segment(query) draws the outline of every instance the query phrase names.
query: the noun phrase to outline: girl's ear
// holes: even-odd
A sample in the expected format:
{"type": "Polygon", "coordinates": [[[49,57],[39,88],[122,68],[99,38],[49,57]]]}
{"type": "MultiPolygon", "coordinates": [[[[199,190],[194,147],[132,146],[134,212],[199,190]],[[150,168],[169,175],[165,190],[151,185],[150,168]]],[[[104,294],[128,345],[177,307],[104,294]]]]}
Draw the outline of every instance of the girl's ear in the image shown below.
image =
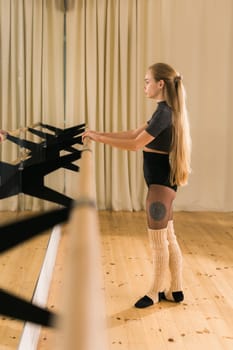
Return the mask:
{"type": "Polygon", "coordinates": [[[164,80],[160,80],[159,82],[159,86],[162,90],[163,89],[165,82],[164,84],[164,80]]]}

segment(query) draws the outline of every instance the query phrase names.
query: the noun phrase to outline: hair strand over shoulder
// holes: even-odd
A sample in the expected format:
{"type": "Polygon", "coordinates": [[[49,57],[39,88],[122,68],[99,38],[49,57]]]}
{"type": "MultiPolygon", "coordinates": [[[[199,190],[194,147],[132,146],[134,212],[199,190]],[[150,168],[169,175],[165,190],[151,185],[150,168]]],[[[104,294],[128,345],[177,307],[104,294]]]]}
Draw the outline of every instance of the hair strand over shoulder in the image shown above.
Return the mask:
{"type": "Polygon", "coordinates": [[[169,155],[171,169],[170,180],[171,184],[181,186],[187,184],[189,175],[191,171],[191,144],[190,129],[186,104],[186,95],[181,75],[176,72],[172,67],[164,63],[157,63],[148,68],[151,70],[156,81],[164,80],[164,92],[166,101],[172,110],[172,143],[169,155]]]}

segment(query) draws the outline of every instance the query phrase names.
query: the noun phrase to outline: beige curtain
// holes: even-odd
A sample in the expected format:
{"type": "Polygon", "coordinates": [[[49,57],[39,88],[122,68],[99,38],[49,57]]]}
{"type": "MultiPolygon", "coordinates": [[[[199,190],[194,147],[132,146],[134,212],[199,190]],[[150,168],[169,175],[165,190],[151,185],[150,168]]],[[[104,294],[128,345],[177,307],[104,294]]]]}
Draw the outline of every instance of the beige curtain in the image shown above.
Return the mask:
{"type": "MultiPolygon", "coordinates": [[[[145,100],[143,94],[143,79],[147,66],[157,61],[165,61],[174,66],[183,76],[187,91],[193,146],[192,166],[193,172],[190,178],[189,186],[180,189],[177,198],[175,208],[181,210],[233,210],[233,187],[231,179],[233,174],[233,143],[231,135],[233,126],[232,115],[233,104],[231,96],[231,84],[233,76],[232,66],[233,2],[229,0],[141,0],[83,1],[76,1],[74,9],[69,13],[68,34],[68,60],[69,64],[68,83],[68,115],[74,122],[77,117],[83,116],[91,129],[111,131],[133,128],[147,120],[155,107],[154,103],[145,100]]],[[[101,145],[96,145],[96,173],[99,208],[137,210],[144,207],[145,189],[142,173],[142,161],[140,151],[136,154],[114,149],[101,145]]]]}
{"type": "MultiPolygon", "coordinates": [[[[64,126],[63,72],[63,13],[56,1],[20,0],[0,0],[0,76],[0,97],[1,123],[0,128],[7,130],[14,130],[40,122],[56,125],[60,127],[64,126]]],[[[15,196],[0,201],[0,209],[17,209],[21,207],[25,209],[37,209],[48,205],[28,196],[15,196]]],[[[18,161],[23,151],[8,141],[1,145],[1,160],[12,163],[18,161]]],[[[57,171],[56,176],[57,182],[50,174],[45,180],[45,184],[60,191],[64,190],[64,176],[63,171],[57,171]]],[[[30,133],[19,133],[20,138],[30,138],[30,133]]],[[[37,143],[43,140],[34,138],[37,143]]]]}
{"type": "Polygon", "coordinates": [[[177,209],[200,210],[233,210],[233,184],[231,180],[233,176],[233,141],[232,137],[233,123],[232,117],[233,113],[232,87],[233,71],[232,65],[233,59],[233,2],[229,0],[200,0],[196,1],[188,0],[162,0],[161,5],[162,21],[161,32],[162,38],[161,59],[170,62],[183,74],[187,90],[193,145],[192,167],[193,171],[188,187],[181,190],[177,200],[177,209]]]}
{"type": "MultiPolygon", "coordinates": [[[[63,32],[64,18],[61,8],[62,1],[0,0],[1,56],[0,70],[1,74],[0,92],[1,114],[1,128],[13,129],[42,120],[58,126],[79,124],[85,120],[90,128],[108,131],[122,130],[136,127],[147,120],[155,108],[155,102],[146,100],[143,93],[144,75],[148,66],[156,61],[164,61],[170,63],[183,75],[186,88],[193,144],[192,166],[193,170],[188,186],[179,190],[175,206],[176,210],[233,210],[233,156],[232,119],[233,105],[231,86],[233,75],[232,63],[233,59],[232,45],[233,29],[233,2],[229,0],[80,0],[68,1],[67,23],[66,92],[66,108],[64,112],[63,32]]],[[[142,152],[133,153],[110,148],[103,145],[94,145],[96,172],[98,205],[100,209],[111,208],[115,210],[138,210],[144,208],[146,190],[142,172],[142,152]]],[[[71,196],[74,192],[78,175],[61,171],[47,179],[58,189],[64,190],[71,196]]],[[[15,157],[15,148],[6,153],[10,160],[15,157]]],[[[2,156],[7,156],[3,149],[2,156]]]]}

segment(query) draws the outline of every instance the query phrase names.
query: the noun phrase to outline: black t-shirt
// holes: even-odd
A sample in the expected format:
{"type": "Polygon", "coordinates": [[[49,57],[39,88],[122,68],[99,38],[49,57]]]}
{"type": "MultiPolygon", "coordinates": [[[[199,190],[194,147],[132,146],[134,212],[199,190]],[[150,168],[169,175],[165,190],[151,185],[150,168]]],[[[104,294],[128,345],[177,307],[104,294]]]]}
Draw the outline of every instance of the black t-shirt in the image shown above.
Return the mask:
{"type": "Polygon", "coordinates": [[[148,120],[148,125],[145,130],[155,138],[151,142],[146,145],[146,147],[151,149],[160,151],[169,152],[170,150],[172,139],[172,111],[165,101],[159,102],[156,110],[149,121],[148,120]]]}

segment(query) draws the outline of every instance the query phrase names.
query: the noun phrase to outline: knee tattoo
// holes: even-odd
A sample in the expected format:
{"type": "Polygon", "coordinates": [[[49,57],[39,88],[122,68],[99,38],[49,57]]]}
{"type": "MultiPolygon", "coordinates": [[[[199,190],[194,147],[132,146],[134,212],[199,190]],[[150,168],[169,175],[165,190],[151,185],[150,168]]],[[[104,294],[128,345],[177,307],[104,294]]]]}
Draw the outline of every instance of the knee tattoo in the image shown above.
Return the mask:
{"type": "Polygon", "coordinates": [[[160,221],[164,219],[166,215],[167,211],[166,206],[161,202],[157,201],[150,204],[149,208],[149,212],[152,219],[156,221],[160,221]]]}

